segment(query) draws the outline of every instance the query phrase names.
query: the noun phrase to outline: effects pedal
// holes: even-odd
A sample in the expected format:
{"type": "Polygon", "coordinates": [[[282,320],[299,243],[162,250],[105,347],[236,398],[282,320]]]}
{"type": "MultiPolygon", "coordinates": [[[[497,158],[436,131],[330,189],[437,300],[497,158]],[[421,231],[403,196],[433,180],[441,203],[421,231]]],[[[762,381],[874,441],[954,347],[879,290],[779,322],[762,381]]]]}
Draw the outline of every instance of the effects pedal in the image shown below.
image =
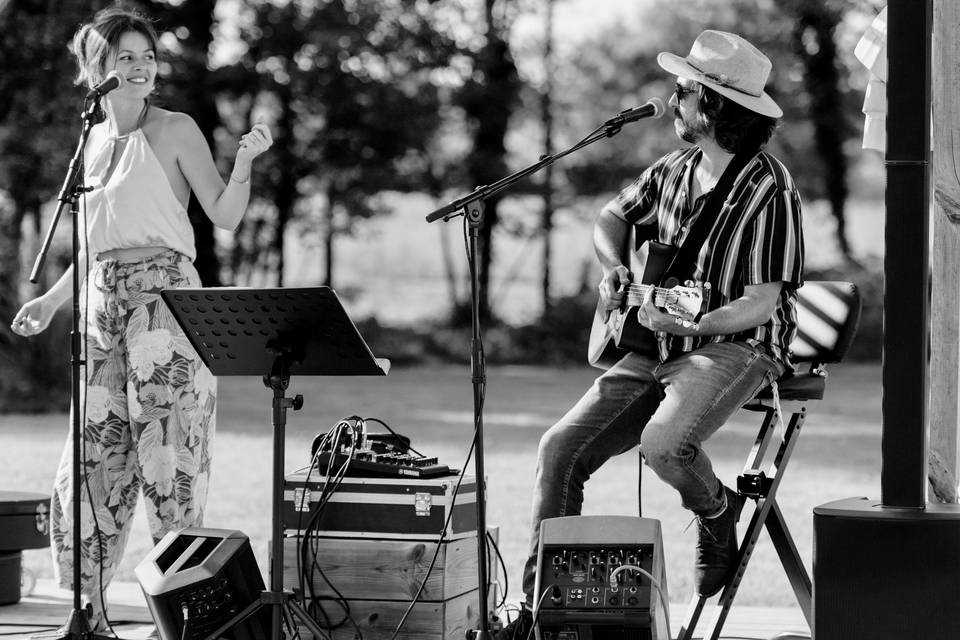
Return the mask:
{"type": "Polygon", "coordinates": [[[352,457],[346,453],[333,453],[325,452],[318,454],[316,459],[319,470],[328,469],[331,462],[334,469],[347,463],[346,477],[406,477],[427,478],[448,475],[452,472],[447,465],[439,464],[437,458],[423,458],[399,453],[378,453],[368,450],[354,452],[352,457]]]}
{"type": "Polygon", "coordinates": [[[317,469],[321,471],[344,468],[344,477],[396,477],[429,478],[456,473],[446,465],[439,463],[437,457],[426,457],[411,453],[409,438],[396,434],[367,434],[366,420],[355,416],[342,420],[339,426],[345,427],[333,436],[329,433],[316,435],[311,447],[311,456],[317,469]]]}

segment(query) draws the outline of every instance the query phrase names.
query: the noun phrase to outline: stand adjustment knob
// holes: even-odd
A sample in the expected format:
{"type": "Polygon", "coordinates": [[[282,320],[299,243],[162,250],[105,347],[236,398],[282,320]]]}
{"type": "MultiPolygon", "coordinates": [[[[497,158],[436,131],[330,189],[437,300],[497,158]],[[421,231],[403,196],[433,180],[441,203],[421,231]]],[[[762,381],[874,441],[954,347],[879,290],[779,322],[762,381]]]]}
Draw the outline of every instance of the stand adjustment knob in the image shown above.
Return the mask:
{"type": "Polygon", "coordinates": [[[303,394],[298,394],[293,398],[292,407],[295,411],[301,409],[303,405],[303,394]]]}

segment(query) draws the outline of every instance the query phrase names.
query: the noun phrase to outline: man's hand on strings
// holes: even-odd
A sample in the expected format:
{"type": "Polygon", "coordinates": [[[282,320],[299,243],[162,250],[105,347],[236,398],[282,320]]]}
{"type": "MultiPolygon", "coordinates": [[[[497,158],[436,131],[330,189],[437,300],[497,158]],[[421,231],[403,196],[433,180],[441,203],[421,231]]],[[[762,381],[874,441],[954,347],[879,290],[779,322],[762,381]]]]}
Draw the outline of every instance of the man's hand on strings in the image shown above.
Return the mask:
{"type": "Polygon", "coordinates": [[[675,326],[674,317],[658,308],[654,303],[654,288],[652,287],[645,292],[642,302],[637,311],[637,317],[641,325],[655,332],[661,338],[660,333],[672,333],[675,326]]]}
{"type": "Polygon", "coordinates": [[[612,310],[621,306],[625,298],[632,279],[632,275],[625,265],[620,265],[605,273],[599,284],[599,290],[601,298],[604,301],[606,310],[612,310]]]}
{"type": "MultiPolygon", "coordinates": [[[[645,294],[637,313],[637,317],[640,324],[655,332],[658,338],[662,338],[669,334],[684,336],[697,334],[699,327],[695,322],[686,321],[681,318],[663,311],[654,304],[654,289],[650,288],[645,294]]],[[[691,287],[696,285],[691,281],[686,281],[685,286],[691,287]]]]}

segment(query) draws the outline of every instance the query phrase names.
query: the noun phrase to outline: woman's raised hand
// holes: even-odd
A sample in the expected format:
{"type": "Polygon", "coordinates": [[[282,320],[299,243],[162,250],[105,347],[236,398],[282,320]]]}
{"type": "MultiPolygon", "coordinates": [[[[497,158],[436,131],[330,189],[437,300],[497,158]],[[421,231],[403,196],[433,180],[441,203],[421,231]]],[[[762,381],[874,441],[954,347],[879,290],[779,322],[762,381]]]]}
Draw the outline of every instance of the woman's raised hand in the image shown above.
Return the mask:
{"type": "Polygon", "coordinates": [[[266,151],[273,144],[272,136],[268,127],[264,124],[259,123],[254,125],[250,131],[240,137],[237,159],[245,159],[249,161],[266,151]]]}

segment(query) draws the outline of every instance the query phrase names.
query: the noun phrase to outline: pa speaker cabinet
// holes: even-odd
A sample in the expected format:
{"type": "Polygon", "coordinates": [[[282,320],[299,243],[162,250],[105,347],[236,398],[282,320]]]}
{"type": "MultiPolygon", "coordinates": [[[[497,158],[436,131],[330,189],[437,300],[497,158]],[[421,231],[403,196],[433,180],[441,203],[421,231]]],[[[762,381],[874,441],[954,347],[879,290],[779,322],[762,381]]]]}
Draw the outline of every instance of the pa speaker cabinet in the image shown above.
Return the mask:
{"type": "Polygon", "coordinates": [[[813,628],[815,640],[848,640],[854,638],[877,640],[930,639],[960,639],[960,608],[956,605],[960,592],[960,506],[930,504],[922,511],[889,508],[863,498],[852,498],[822,505],[814,509],[814,529],[813,628]]]}
{"type": "Polygon", "coordinates": [[[541,527],[534,599],[537,604],[536,614],[542,640],[670,640],[667,632],[668,600],[660,522],[652,519],[623,516],[577,516],[543,520],[541,527]],[[654,586],[651,575],[661,589],[654,586]]]}
{"type": "MultiPolygon", "coordinates": [[[[238,531],[201,528],[188,528],[168,533],[134,570],[143,591],[150,611],[162,640],[189,640],[205,638],[249,605],[259,600],[264,584],[247,536],[238,531]]],[[[270,607],[264,607],[225,634],[233,640],[262,640],[267,637],[272,613],[270,607]]]]}

